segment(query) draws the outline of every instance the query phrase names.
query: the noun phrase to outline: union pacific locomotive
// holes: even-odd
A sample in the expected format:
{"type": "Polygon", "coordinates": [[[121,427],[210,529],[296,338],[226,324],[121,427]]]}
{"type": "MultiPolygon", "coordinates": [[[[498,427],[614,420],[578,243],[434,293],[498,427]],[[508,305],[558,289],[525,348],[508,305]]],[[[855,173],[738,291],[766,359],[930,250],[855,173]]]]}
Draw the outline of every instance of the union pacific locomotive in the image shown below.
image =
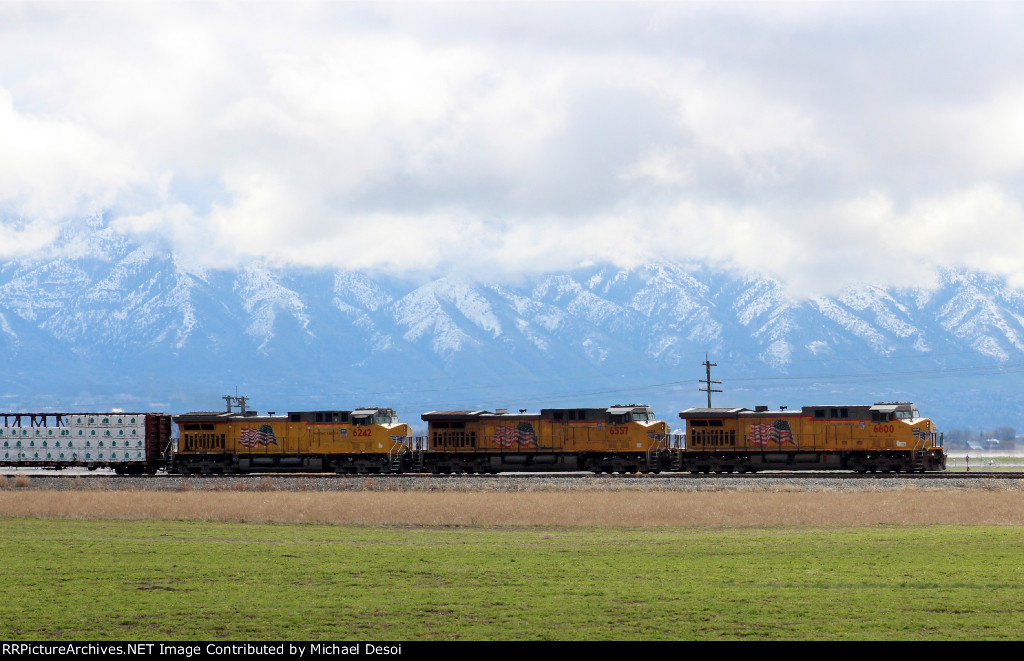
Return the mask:
{"type": "Polygon", "coordinates": [[[946,456],[933,421],[921,416],[916,406],[905,402],[852,406],[805,406],[800,411],[756,409],[691,408],[678,414],[686,422],[687,434],[685,457],[686,469],[692,472],[755,472],[761,470],[850,470],[860,472],[920,472],[946,469],[946,456]]]}
{"type": "Polygon", "coordinates": [[[0,414],[0,466],[15,466],[112,468],[119,473],[201,473],[328,472],[362,474],[412,472],[445,473],[491,473],[515,471],[589,471],[595,473],[625,473],[673,471],[704,473],[755,472],[765,470],[835,470],[898,472],[945,470],[946,455],[933,421],[921,416],[914,404],[901,402],[845,406],[807,406],[798,411],[736,408],[693,408],[680,413],[686,433],[671,435],[669,426],[644,405],[618,405],[605,408],[542,409],[539,413],[472,410],[424,412],[428,435],[416,437],[408,424],[399,421],[393,409],[378,407],[260,415],[246,407],[246,398],[226,397],[227,410],[190,412],[172,418],[180,433],[172,439],[170,415],[158,413],[36,414],[0,414]]]}
{"type": "Polygon", "coordinates": [[[288,413],[282,416],[262,416],[245,408],[245,398],[226,398],[241,400],[240,411],[234,411],[230,400],[225,412],[192,412],[174,418],[180,429],[178,447],[170,459],[170,471],[181,473],[217,473],[290,471],[301,472],[371,473],[398,472],[407,466],[412,428],[400,422],[392,409],[371,407],[353,410],[332,410],[288,413]]]}
{"type": "Polygon", "coordinates": [[[606,408],[542,409],[540,413],[510,413],[502,408],[497,411],[432,411],[421,416],[428,423],[427,450],[418,450],[412,467],[436,473],[443,472],[566,471],[587,470],[595,472],[658,472],[665,467],[670,437],[667,423],[658,421],[650,408],[641,404],[606,408]]]}

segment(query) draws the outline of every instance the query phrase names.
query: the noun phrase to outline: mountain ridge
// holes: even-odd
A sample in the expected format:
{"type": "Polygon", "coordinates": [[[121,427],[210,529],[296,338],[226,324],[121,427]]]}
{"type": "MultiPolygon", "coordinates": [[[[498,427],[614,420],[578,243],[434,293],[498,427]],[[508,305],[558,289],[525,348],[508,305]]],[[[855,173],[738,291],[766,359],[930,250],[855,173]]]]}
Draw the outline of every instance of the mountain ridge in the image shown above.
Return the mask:
{"type": "Polygon", "coordinates": [[[233,271],[187,269],[175,256],[100,230],[91,245],[80,244],[76,256],[22,258],[0,264],[0,354],[6,357],[0,409],[22,410],[155,404],[179,410],[209,407],[236,386],[273,408],[346,407],[371,394],[415,417],[426,408],[518,408],[512,400],[534,406],[597,405],[605,399],[646,399],[667,420],[679,410],[703,404],[697,385],[705,352],[719,365],[714,376],[727,383],[717,401],[750,407],[765,400],[799,406],[838,396],[846,401],[908,397],[937,409],[929,414],[952,425],[976,427],[1024,424],[1024,411],[1015,394],[1023,384],[1019,368],[1024,361],[1024,294],[994,276],[960,270],[944,271],[930,288],[849,287],[835,295],[792,300],[779,282],[660,260],[629,269],[600,265],[524,278],[512,283],[445,275],[422,283],[359,272],[283,268],[254,264],[233,271]]]}

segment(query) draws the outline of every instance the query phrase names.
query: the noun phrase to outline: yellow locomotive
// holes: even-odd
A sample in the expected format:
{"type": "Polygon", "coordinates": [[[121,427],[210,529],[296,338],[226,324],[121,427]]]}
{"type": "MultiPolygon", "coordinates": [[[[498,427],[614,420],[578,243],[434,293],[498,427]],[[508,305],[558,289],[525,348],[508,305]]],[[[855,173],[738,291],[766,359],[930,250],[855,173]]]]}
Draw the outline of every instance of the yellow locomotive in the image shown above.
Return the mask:
{"type": "Polygon", "coordinates": [[[245,398],[228,398],[227,411],[187,413],[173,418],[179,426],[179,439],[171,471],[183,473],[220,473],[277,471],[359,473],[400,472],[407,457],[412,434],[410,426],[399,421],[393,409],[371,407],[362,409],[291,412],[283,416],[271,414],[261,416],[245,408],[245,398]],[[233,411],[233,400],[240,401],[240,410],[233,411]]]}
{"type": "Polygon", "coordinates": [[[412,469],[437,473],[472,472],[588,470],[594,472],[657,472],[668,466],[669,427],[666,422],[657,420],[651,408],[643,405],[621,405],[605,408],[543,409],[538,413],[498,411],[431,411],[420,416],[428,423],[427,446],[416,449],[412,469]]]}
{"type": "Polygon", "coordinates": [[[859,472],[920,472],[945,469],[946,455],[934,423],[920,414],[916,406],[907,402],[885,402],[872,405],[848,405],[804,406],[800,411],[734,408],[691,408],[678,414],[686,422],[684,468],[692,473],[753,472],[760,470],[851,470],[859,472]]]}

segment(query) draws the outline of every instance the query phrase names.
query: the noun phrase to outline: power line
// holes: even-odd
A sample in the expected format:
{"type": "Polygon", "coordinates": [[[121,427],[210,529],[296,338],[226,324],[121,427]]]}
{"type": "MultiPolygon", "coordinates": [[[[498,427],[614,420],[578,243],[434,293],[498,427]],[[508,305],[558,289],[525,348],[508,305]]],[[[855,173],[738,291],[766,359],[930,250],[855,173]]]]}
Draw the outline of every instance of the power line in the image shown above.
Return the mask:
{"type": "MultiPolygon", "coordinates": [[[[289,395],[288,399],[373,398],[400,397],[468,391],[466,399],[475,391],[529,387],[534,391],[525,396],[502,393],[498,395],[503,399],[514,399],[523,404],[584,399],[599,396],[633,396],[654,391],[683,390],[689,381],[642,382],[622,387],[566,392],[562,390],[539,395],[533,388],[540,384],[567,383],[581,381],[594,382],[594,377],[533,380],[511,383],[456,385],[440,388],[347,393],[327,393],[316,395],[289,395]]],[[[916,370],[870,371],[854,373],[739,377],[727,378],[731,383],[757,384],[762,387],[748,385],[741,390],[757,390],[769,388],[773,384],[791,386],[805,384],[822,387],[870,381],[899,380],[934,380],[963,375],[967,377],[999,376],[1024,373],[1024,361],[999,365],[950,367],[916,370]]],[[[707,393],[710,401],[710,392],[723,392],[711,386],[722,381],[710,379],[710,367],[717,367],[717,363],[712,363],[705,357],[706,378],[697,381],[708,386],[698,390],[707,393]]],[[[403,406],[432,406],[430,402],[404,402],[403,406]]],[[[473,401],[483,401],[473,396],[473,401]]],[[[441,401],[452,399],[444,396],[441,401]]]]}

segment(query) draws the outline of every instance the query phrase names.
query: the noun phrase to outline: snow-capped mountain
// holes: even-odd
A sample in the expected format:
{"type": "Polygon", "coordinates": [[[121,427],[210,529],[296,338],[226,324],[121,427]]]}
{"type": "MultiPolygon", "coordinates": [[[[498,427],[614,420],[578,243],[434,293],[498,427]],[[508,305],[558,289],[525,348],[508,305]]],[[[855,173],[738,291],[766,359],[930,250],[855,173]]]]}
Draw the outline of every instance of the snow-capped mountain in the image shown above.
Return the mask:
{"type": "Polygon", "coordinates": [[[352,272],[275,269],[256,265],[237,271],[191,270],[155,248],[131,243],[101,228],[77,253],[58,257],[15,260],[0,265],[0,409],[16,411],[121,407],[177,411],[218,407],[220,396],[237,388],[262,409],[348,408],[376,403],[396,406],[405,418],[417,423],[421,412],[437,408],[528,408],[646,402],[671,421],[679,410],[706,403],[698,388],[706,352],[717,365],[712,376],[725,382],[716,406],[790,405],[910,399],[942,424],[977,428],[1024,423],[1024,409],[1017,397],[1024,357],[1024,294],[989,275],[951,270],[930,289],[851,288],[836,296],[790,300],[778,282],[743,278],[663,261],[628,270],[598,266],[507,283],[445,278],[416,283],[352,272]]]}

